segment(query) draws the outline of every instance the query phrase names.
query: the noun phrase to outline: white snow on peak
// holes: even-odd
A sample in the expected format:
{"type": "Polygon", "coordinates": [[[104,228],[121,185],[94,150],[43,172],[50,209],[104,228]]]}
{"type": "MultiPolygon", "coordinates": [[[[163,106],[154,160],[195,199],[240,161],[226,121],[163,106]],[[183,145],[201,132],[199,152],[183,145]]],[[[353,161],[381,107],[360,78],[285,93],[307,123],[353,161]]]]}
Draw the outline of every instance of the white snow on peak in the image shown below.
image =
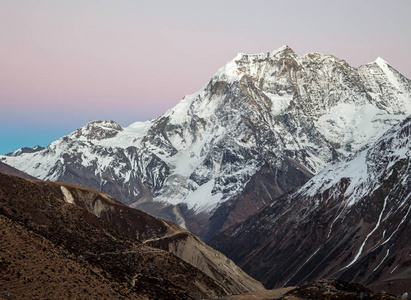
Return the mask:
{"type": "Polygon", "coordinates": [[[219,69],[215,75],[212,77],[218,80],[225,81],[229,82],[230,83],[240,79],[240,76],[241,72],[239,72],[237,62],[235,61],[242,60],[243,54],[238,53],[235,58],[219,69]]]}
{"type": "Polygon", "coordinates": [[[319,52],[308,52],[303,55],[301,57],[316,56],[324,56],[324,54],[319,52]]]}
{"type": "MultiPolygon", "coordinates": [[[[351,195],[350,199],[353,200],[358,198],[358,186],[368,178],[366,159],[367,151],[365,150],[360,153],[350,161],[329,165],[307,183],[301,190],[305,194],[312,197],[325,191],[333,186],[336,186],[341,180],[343,178],[349,179],[349,185],[345,193],[347,195],[351,195]]],[[[352,200],[348,205],[355,204],[352,200]]]]}
{"type": "Polygon", "coordinates": [[[176,125],[181,124],[187,121],[187,117],[189,109],[193,102],[200,94],[203,90],[198,91],[200,92],[193,93],[195,94],[185,96],[177,105],[162,115],[165,117],[170,117],[170,123],[176,125]]]}
{"type": "Polygon", "coordinates": [[[256,53],[239,53],[229,62],[233,61],[244,60],[256,59],[260,58],[261,59],[269,57],[273,57],[277,54],[291,48],[286,45],[283,46],[270,52],[256,53]]]}
{"type": "Polygon", "coordinates": [[[110,129],[122,130],[122,128],[117,122],[113,121],[108,121],[92,120],[94,121],[90,121],[82,128],[86,128],[99,127],[103,128],[110,129]]]}
{"type": "Polygon", "coordinates": [[[23,148],[20,148],[18,149],[13,152],[12,153],[13,156],[15,156],[19,155],[21,155],[19,154],[23,152],[23,148]]]}
{"type": "Polygon", "coordinates": [[[278,53],[279,52],[281,52],[288,49],[292,49],[287,45],[283,45],[283,46],[277,49],[272,51],[271,54],[272,55],[274,55],[278,53]]]}
{"type": "Polygon", "coordinates": [[[395,75],[390,67],[390,66],[386,61],[379,57],[378,57],[375,62],[381,69],[383,71],[387,78],[397,90],[401,90],[401,87],[399,82],[398,81],[396,74],[395,75]]]}
{"type": "Polygon", "coordinates": [[[379,66],[383,66],[389,63],[386,62],[388,61],[386,61],[380,57],[378,57],[374,62],[378,64],[379,66]]]}
{"type": "Polygon", "coordinates": [[[152,125],[154,123],[151,121],[147,121],[143,122],[137,122],[133,123],[127,127],[123,128],[123,131],[119,132],[117,136],[111,140],[113,142],[112,146],[119,146],[125,148],[129,146],[136,145],[136,142],[142,139],[147,133],[147,132],[152,125]]]}
{"type": "Polygon", "coordinates": [[[263,93],[271,100],[272,104],[272,111],[271,111],[274,116],[281,115],[285,112],[289,105],[292,99],[292,94],[288,95],[279,96],[278,94],[274,94],[267,92],[263,93]]]}
{"type": "Polygon", "coordinates": [[[231,60],[225,65],[219,69],[213,77],[217,79],[217,80],[221,80],[226,81],[230,83],[240,79],[245,73],[239,69],[239,64],[244,63],[250,65],[255,65],[256,68],[258,64],[258,60],[261,60],[269,58],[275,58],[277,54],[278,54],[286,50],[291,48],[285,45],[271,52],[253,54],[239,53],[231,60]]]}
{"type": "MultiPolygon", "coordinates": [[[[113,147],[126,148],[130,146],[137,146],[141,140],[147,133],[147,132],[154,122],[150,120],[150,121],[141,122],[137,122],[133,123],[127,127],[122,128],[120,125],[115,122],[111,121],[93,121],[89,122],[84,126],[76,130],[67,136],[70,138],[81,141],[91,141],[93,144],[108,147],[113,147]],[[93,131],[98,128],[104,131],[113,132],[118,134],[111,137],[103,138],[104,139],[93,138],[93,131]]],[[[61,139],[50,144],[52,145],[57,142],[57,144],[61,143],[61,139]]]]}
{"type": "Polygon", "coordinates": [[[322,115],[315,123],[315,126],[323,133],[327,140],[343,145],[351,145],[351,150],[358,151],[366,145],[376,141],[387,128],[387,123],[394,125],[403,118],[402,116],[390,114],[385,111],[380,109],[369,103],[361,105],[354,105],[351,103],[339,103],[327,113],[322,115]]]}
{"type": "MultiPolygon", "coordinates": [[[[236,94],[212,94],[207,85],[198,92],[183,98],[177,105],[155,120],[134,123],[124,128],[112,121],[91,121],[68,136],[54,142],[44,150],[31,154],[22,154],[18,157],[5,157],[6,162],[36,177],[48,180],[56,179],[65,172],[64,154],[72,154],[79,164],[94,169],[97,175],[110,169],[128,184],[131,178],[151,174],[153,182],[162,175],[161,190],[154,200],[185,204],[196,210],[211,209],[231,196],[231,191],[238,192],[245,185],[239,181],[222,183],[225,175],[246,179],[254,175],[259,165],[256,160],[238,170],[234,163],[226,170],[222,164],[222,149],[231,144],[236,151],[256,147],[253,135],[244,140],[238,126],[242,124],[241,114],[246,113],[258,122],[263,121],[275,138],[280,137],[277,144],[266,146],[280,152],[284,150],[307,151],[311,154],[304,163],[317,172],[331,160],[331,152],[318,150],[319,145],[305,133],[304,117],[311,123],[324,140],[330,143],[342,158],[361,150],[373,142],[390,126],[404,118],[406,113],[411,113],[411,103],[406,83],[401,83],[398,74],[381,58],[356,73],[355,67],[345,71],[356,80],[347,81],[342,74],[335,71],[334,64],[344,62],[332,56],[314,53],[310,56],[298,56],[285,45],[271,52],[252,54],[240,53],[217,71],[211,82],[224,81],[230,83],[240,80],[246,74],[255,84],[253,89],[244,90],[256,103],[250,111],[243,111],[247,106],[230,107],[229,101],[237,101],[236,94]],[[164,118],[168,118],[168,128],[174,129],[159,136],[150,130],[164,118]],[[167,166],[167,174],[149,162],[152,155],[167,166]],[[367,86],[359,92],[349,84],[363,78],[367,86]],[[277,59],[290,54],[295,60],[292,64],[278,63],[277,59]],[[214,186],[230,185],[230,192],[218,193],[214,186]],[[290,114],[291,123],[285,126],[280,115],[290,114]],[[129,165],[118,159],[117,153],[128,155],[129,165]],[[134,156],[122,150],[132,146],[137,149],[134,156]],[[320,62],[317,70],[309,63],[314,60],[320,62]],[[228,122],[219,120],[226,110],[228,122]],[[390,95],[380,92],[381,86],[386,87],[390,95]],[[302,101],[294,97],[297,90],[302,101]],[[191,175],[202,179],[190,180],[191,175]],[[294,69],[294,63],[302,67],[294,69]],[[205,165],[207,155],[211,157],[205,165]],[[303,102],[304,111],[300,106],[303,102]]],[[[364,181],[369,176],[364,152],[352,160],[353,164],[343,163],[326,168],[306,189],[307,193],[316,193],[330,187],[344,177],[350,178],[350,185],[346,192],[357,194],[356,183],[364,181]]],[[[240,161],[242,153],[237,152],[240,161]]]]}
{"type": "Polygon", "coordinates": [[[398,123],[390,129],[371,147],[360,152],[346,161],[341,162],[329,165],[321,171],[306,184],[301,188],[300,193],[313,197],[322,193],[331,188],[331,194],[338,195],[340,191],[343,177],[348,180],[348,185],[344,193],[346,200],[346,205],[349,207],[354,204],[360,199],[380,186],[382,181],[390,172],[395,163],[402,159],[408,159],[411,155],[411,141],[407,137],[403,135],[402,126],[410,126],[411,120],[409,119],[404,122],[398,123]],[[382,152],[381,147],[384,149],[382,152]],[[381,145],[387,145],[382,147],[381,145]]]}
{"type": "Polygon", "coordinates": [[[119,132],[115,137],[97,142],[93,143],[104,146],[117,147],[126,148],[130,146],[137,146],[141,140],[147,133],[147,132],[153,124],[153,121],[147,121],[143,122],[137,122],[133,123],[127,127],[123,128],[123,131],[119,132]]]}
{"type": "Polygon", "coordinates": [[[139,121],[133,123],[127,127],[124,128],[125,131],[129,131],[131,134],[131,132],[136,135],[139,136],[141,136],[145,134],[150,126],[152,125],[152,121],[147,121],[143,122],[139,121]]]}
{"type": "Polygon", "coordinates": [[[214,185],[214,178],[206,183],[200,186],[194,191],[190,193],[185,197],[179,198],[181,199],[176,198],[170,201],[170,199],[167,199],[169,203],[176,205],[176,204],[183,203],[187,204],[188,208],[198,212],[203,211],[209,211],[216,207],[221,201],[223,197],[223,193],[217,193],[213,194],[212,192],[214,185]]]}

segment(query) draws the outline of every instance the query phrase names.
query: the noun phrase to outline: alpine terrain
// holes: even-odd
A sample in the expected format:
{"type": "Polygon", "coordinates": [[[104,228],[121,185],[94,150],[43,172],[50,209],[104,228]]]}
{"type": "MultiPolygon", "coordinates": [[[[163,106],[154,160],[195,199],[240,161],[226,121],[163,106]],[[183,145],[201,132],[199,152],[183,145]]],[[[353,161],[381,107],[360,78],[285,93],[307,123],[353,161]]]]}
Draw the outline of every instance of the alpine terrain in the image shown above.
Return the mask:
{"type": "Polygon", "coordinates": [[[314,53],[298,56],[288,45],[269,53],[248,55],[241,53],[216,72],[208,84],[195,94],[186,97],[172,109],[155,119],[145,122],[137,122],[125,128],[112,121],[93,121],[45,147],[23,148],[1,157],[2,161],[40,179],[79,184],[109,193],[125,204],[178,223],[206,241],[231,225],[243,220],[276,197],[300,187],[316,173],[331,163],[342,160],[371,145],[387,130],[411,113],[411,82],[381,58],[357,68],[351,67],[344,61],[333,56],[314,53]]]}
{"type": "Polygon", "coordinates": [[[4,163],[0,162],[0,173],[16,176],[21,177],[27,179],[36,179],[36,178],[14,168],[4,163]]]}
{"type": "Polygon", "coordinates": [[[296,192],[283,195],[240,224],[236,224],[215,237],[210,244],[227,255],[252,276],[261,281],[269,288],[291,285],[298,285],[322,278],[338,279],[357,282],[378,291],[386,291],[398,294],[411,291],[411,164],[411,116],[388,131],[371,147],[344,161],[328,166],[296,192]]]}
{"type": "Polygon", "coordinates": [[[223,255],[205,244],[184,229],[170,222],[151,216],[146,213],[126,206],[118,202],[107,194],[71,184],[24,179],[16,176],[0,173],[0,284],[2,297],[15,299],[28,298],[70,298],[191,299],[206,298],[266,290],[261,284],[250,277],[223,255]]]}

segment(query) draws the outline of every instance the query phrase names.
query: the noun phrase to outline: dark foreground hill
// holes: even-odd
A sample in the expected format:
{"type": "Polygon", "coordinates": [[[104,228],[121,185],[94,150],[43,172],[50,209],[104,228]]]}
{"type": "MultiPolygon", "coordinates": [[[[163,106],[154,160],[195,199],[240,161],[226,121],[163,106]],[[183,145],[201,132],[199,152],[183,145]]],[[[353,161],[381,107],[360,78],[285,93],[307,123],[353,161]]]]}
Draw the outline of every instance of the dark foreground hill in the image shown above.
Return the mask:
{"type": "MultiPolygon", "coordinates": [[[[148,246],[149,243],[158,242],[164,238],[171,239],[178,249],[180,238],[176,238],[184,234],[184,230],[171,223],[152,217],[147,214],[122,205],[106,194],[76,186],[58,183],[29,180],[9,175],[0,174],[0,284],[3,297],[26,298],[98,298],[177,299],[208,298],[212,296],[234,294],[254,290],[249,286],[254,284],[254,288],[262,290],[261,284],[246,275],[219,252],[207,253],[210,248],[205,245],[202,253],[198,249],[200,244],[190,242],[194,249],[190,253],[197,258],[197,265],[202,271],[170,252],[148,246]],[[216,267],[222,261],[232,265],[231,270],[237,270],[235,276],[231,276],[226,269],[216,267]],[[220,261],[206,261],[211,256],[219,256],[220,261]],[[207,276],[207,268],[214,271],[207,276]]],[[[186,233],[185,240],[195,238],[186,233]]]]}

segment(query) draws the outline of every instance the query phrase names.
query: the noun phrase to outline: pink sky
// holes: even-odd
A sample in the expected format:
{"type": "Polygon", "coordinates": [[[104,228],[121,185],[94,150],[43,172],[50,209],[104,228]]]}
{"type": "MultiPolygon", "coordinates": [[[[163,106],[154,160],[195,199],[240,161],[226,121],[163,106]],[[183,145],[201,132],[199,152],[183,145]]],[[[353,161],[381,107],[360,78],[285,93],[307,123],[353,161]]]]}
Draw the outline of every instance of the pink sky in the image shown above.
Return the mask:
{"type": "Polygon", "coordinates": [[[23,146],[46,145],[54,139],[70,132],[92,119],[112,119],[125,126],[135,121],[156,117],[176,104],[184,95],[193,93],[203,87],[217,70],[239,52],[256,53],[271,51],[287,44],[301,55],[310,52],[319,52],[343,58],[353,67],[373,61],[379,56],[383,58],[404,75],[411,79],[411,22],[408,15],[411,11],[411,1],[377,1],[373,0],[337,1],[157,1],[103,0],[88,1],[58,0],[1,0],[0,5],[0,71],[0,140],[0,153],[11,151],[23,146]]]}

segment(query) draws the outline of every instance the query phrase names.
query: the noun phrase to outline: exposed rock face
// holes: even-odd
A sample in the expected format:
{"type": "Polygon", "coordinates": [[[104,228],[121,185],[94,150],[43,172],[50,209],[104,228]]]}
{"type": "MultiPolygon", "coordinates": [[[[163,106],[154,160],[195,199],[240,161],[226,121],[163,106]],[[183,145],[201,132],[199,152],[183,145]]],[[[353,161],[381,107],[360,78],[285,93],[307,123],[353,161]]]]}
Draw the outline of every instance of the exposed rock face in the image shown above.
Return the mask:
{"type": "Polygon", "coordinates": [[[24,147],[17,150],[13,152],[6,154],[8,156],[16,156],[27,153],[34,153],[39,151],[44,150],[44,147],[42,147],[38,145],[36,145],[36,146],[32,148],[28,147],[24,147]]]}
{"type": "Polygon", "coordinates": [[[165,236],[160,238],[151,239],[144,242],[147,245],[165,250],[170,252],[181,258],[185,261],[198,268],[217,282],[219,282],[229,294],[242,294],[251,291],[261,291],[265,290],[261,283],[255,280],[249,276],[224,255],[203,243],[200,239],[187,232],[180,232],[172,235],[165,236]]]}
{"type": "MultiPolygon", "coordinates": [[[[23,226],[19,231],[25,231],[25,235],[41,236],[51,246],[45,250],[61,249],[73,256],[75,261],[84,259],[86,263],[82,274],[91,268],[97,268],[105,281],[124,286],[127,297],[144,296],[151,298],[175,297],[184,299],[198,296],[205,297],[264,290],[262,285],[247,275],[230,260],[202,242],[187,231],[172,223],[149,215],[141,211],[125,206],[104,193],[69,184],[35,181],[29,181],[15,177],[0,174],[0,212],[3,219],[11,226],[23,226]],[[172,240],[166,250],[167,240],[172,240]],[[152,248],[156,243],[160,245],[156,249],[152,248]]],[[[14,251],[9,244],[4,244],[4,251],[14,251]]],[[[9,262],[15,264],[11,256],[9,262]]]]}
{"type": "Polygon", "coordinates": [[[96,197],[96,192],[85,189],[80,189],[76,186],[65,185],[60,187],[68,192],[63,193],[65,201],[69,203],[73,202],[100,218],[107,221],[118,230],[122,233],[130,237],[142,241],[144,245],[165,250],[175,255],[203,272],[219,283],[227,294],[239,294],[254,291],[264,290],[262,284],[249,276],[226,257],[206,244],[186,230],[171,222],[157,218],[139,210],[128,207],[116,201],[105,193],[98,194],[103,197],[96,197]]]}
{"type": "Polygon", "coordinates": [[[107,192],[126,204],[179,223],[207,241],[222,229],[245,218],[259,209],[270,199],[298,188],[329,163],[344,159],[376,141],[381,134],[411,112],[411,82],[381,59],[356,69],[334,56],[315,53],[299,56],[290,48],[286,46],[272,52],[252,55],[239,54],[216,73],[205,87],[195,94],[185,97],[177,106],[156,119],[144,123],[138,122],[124,128],[113,122],[94,121],[53,143],[41,151],[19,151],[2,157],[3,161],[40,179],[63,181],[82,185],[107,192]]]}
{"type": "Polygon", "coordinates": [[[213,239],[209,244],[224,253],[252,276],[262,281],[268,289],[285,285],[299,285],[321,278],[338,278],[348,281],[354,281],[378,290],[383,290],[398,294],[410,291],[411,281],[411,229],[409,225],[411,221],[411,116],[385,133],[373,146],[347,161],[331,165],[327,167],[296,192],[279,197],[241,224],[234,225],[213,239]]]}

